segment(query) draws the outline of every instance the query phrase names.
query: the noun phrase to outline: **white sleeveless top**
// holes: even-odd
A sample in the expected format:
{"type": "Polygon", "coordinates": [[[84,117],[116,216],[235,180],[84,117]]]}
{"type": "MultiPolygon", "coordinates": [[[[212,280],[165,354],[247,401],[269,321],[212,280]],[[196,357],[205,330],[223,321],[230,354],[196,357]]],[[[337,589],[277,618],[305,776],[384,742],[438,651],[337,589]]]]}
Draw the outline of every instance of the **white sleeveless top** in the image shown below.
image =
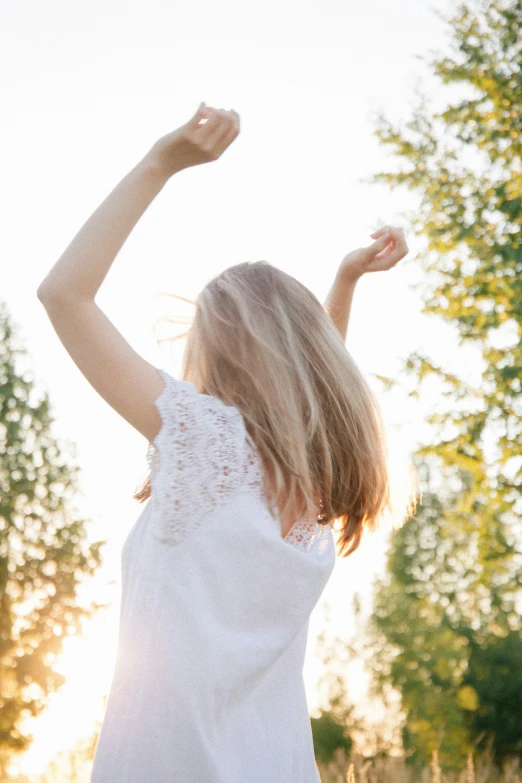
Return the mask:
{"type": "Polygon", "coordinates": [[[261,462],[239,410],[210,395],[199,394],[191,382],[177,380],[160,368],[165,386],[155,403],[162,420],[161,429],[146,453],[151,472],[151,497],[129,533],[122,550],[122,590],[117,661],[93,764],[91,783],[319,783],[302,672],[310,616],[333,570],[336,555],[333,530],[311,518],[299,520],[283,539],[279,521],[270,513],[263,491],[261,462]]]}

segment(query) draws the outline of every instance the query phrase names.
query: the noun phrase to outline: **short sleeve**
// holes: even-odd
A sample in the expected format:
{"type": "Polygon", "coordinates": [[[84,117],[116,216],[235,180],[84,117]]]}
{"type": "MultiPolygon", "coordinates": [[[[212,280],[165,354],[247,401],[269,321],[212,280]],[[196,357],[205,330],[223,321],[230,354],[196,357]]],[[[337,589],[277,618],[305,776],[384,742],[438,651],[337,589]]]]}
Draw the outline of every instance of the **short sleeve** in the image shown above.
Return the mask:
{"type": "Polygon", "coordinates": [[[147,461],[151,470],[150,522],[153,535],[169,545],[176,545],[197,528],[241,487],[245,479],[244,463],[246,430],[243,419],[239,410],[210,395],[200,394],[191,382],[176,379],[164,370],[158,369],[165,385],[155,402],[162,423],[159,431],[147,450],[147,461]]]}

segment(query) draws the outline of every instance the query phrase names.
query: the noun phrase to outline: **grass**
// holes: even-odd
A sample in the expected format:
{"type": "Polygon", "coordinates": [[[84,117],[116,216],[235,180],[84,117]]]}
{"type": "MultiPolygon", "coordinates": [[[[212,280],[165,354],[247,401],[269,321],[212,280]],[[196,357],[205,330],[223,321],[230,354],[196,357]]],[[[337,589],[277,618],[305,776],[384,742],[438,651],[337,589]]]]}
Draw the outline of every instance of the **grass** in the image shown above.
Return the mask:
{"type": "Polygon", "coordinates": [[[431,763],[421,771],[417,773],[407,767],[403,758],[397,757],[385,757],[370,759],[360,756],[347,756],[344,751],[339,750],[334,761],[326,765],[317,764],[322,783],[522,783],[522,768],[519,760],[515,759],[501,772],[494,764],[489,752],[478,755],[468,754],[466,768],[443,772],[439,764],[437,751],[433,751],[431,763]]]}
{"type": "MultiPolygon", "coordinates": [[[[419,772],[415,772],[407,767],[403,757],[380,756],[372,759],[357,754],[348,756],[343,750],[338,749],[334,761],[326,765],[318,764],[321,783],[522,783],[522,766],[519,760],[513,760],[501,773],[494,765],[490,751],[479,754],[469,754],[464,768],[443,772],[440,766],[437,751],[433,751],[431,763],[419,772]]],[[[47,770],[40,775],[28,776],[22,775],[9,777],[6,783],[89,783],[94,748],[91,740],[87,739],[68,752],[59,754],[50,764],[47,770]]]]}

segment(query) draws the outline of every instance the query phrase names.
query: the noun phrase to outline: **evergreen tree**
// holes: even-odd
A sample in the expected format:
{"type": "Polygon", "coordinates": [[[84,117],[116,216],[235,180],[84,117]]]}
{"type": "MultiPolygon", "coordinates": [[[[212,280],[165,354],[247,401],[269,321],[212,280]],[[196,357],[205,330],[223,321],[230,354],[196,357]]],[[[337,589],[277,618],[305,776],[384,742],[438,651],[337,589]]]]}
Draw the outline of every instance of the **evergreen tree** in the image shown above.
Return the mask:
{"type": "Polygon", "coordinates": [[[38,715],[46,705],[46,696],[63,684],[64,678],[53,668],[64,638],[81,630],[82,619],[91,617],[101,605],[80,606],[77,601],[77,591],[83,577],[92,575],[101,562],[100,549],[104,541],[86,543],[86,521],[77,514],[71,504],[77,488],[77,469],[67,464],[51,432],[52,419],[48,396],[36,400],[32,382],[18,367],[17,357],[24,358],[26,354],[5,304],[0,303],[0,522],[0,778],[4,779],[11,758],[28,747],[32,739],[21,728],[23,718],[38,715]]]}

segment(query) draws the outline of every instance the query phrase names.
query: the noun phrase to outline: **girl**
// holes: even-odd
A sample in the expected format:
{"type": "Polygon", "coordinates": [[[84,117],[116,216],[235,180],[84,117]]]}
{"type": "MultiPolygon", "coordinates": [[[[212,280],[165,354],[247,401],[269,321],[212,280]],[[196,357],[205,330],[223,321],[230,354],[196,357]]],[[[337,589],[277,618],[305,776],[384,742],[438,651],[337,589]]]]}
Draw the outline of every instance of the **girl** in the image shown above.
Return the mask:
{"type": "Polygon", "coordinates": [[[309,618],[333,570],[336,552],[345,557],[358,547],[364,527],[372,528],[390,502],[382,422],[375,399],[344,345],[354,286],[363,273],[392,268],[408,251],[402,231],[388,226],[378,230],[371,245],[344,257],[324,307],[303,284],[265,261],[238,263],[211,280],[199,295],[184,354],[182,381],[150,364],[133,350],[94,301],[97,292],[129,232],[170,177],[183,169],[218,159],[240,133],[238,113],[210,108],[202,103],[194,116],[179,129],[162,137],[94,212],[39,287],[38,295],[68,353],[98,393],[147,439],[150,477],[134,497],[149,500],[132,528],[122,549],[122,595],[117,662],[93,765],[91,783],[318,783],[302,672],[309,618]],[[337,549],[332,527],[337,519],[337,549]]]}

